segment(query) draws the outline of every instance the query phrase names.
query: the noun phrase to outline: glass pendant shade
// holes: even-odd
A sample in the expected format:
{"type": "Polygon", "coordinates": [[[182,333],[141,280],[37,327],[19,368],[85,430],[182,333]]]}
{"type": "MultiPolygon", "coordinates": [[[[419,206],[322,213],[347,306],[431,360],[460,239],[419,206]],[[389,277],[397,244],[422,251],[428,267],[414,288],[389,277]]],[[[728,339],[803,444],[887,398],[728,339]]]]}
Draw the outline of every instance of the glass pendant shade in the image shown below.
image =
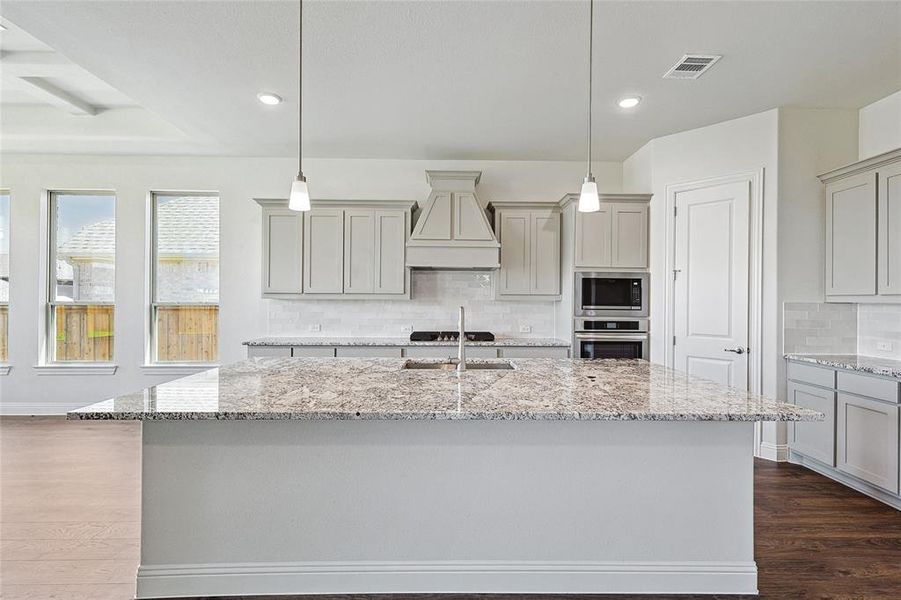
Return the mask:
{"type": "Polygon", "coordinates": [[[311,208],[310,198],[306,181],[304,178],[299,177],[293,182],[290,194],[288,208],[295,211],[309,211],[311,208]]]}
{"type": "Polygon", "coordinates": [[[593,178],[586,178],[582,186],[578,206],[578,212],[596,212],[600,210],[600,204],[597,184],[593,178]]]}

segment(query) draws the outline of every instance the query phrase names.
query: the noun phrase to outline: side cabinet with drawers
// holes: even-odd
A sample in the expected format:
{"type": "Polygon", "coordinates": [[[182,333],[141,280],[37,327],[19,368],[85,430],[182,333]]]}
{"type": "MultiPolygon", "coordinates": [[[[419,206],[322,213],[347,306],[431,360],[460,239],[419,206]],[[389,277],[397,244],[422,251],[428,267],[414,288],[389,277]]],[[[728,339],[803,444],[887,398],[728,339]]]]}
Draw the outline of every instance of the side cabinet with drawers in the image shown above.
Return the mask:
{"type": "Polygon", "coordinates": [[[826,419],[821,422],[807,422],[791,424],[789,432],[790,457],[792,461],[804,465],[891,505],[901,510],[901,382],[897,379],[794,361],[788,362],[787,402],[825,413],[826,419]]]}

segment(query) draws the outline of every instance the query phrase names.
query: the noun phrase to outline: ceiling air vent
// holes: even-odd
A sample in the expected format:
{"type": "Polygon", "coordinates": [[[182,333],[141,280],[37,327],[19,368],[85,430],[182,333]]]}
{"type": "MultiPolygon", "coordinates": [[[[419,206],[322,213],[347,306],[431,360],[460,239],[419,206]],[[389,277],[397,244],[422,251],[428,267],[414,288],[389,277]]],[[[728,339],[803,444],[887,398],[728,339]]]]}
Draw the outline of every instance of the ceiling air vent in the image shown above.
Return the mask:
{"type": "Polygon", "coordinates": [[[662,76],[666,79],[697,79],[720,59],[722,55],[693,55],[685,55],[672,67],[662,76]]]}

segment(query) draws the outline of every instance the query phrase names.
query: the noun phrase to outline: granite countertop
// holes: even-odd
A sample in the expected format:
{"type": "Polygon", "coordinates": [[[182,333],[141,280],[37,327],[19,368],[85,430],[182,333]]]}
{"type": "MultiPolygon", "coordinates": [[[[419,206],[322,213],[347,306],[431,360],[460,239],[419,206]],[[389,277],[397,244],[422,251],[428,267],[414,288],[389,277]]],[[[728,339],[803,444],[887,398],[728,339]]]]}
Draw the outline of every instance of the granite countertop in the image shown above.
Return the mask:
{"type": "Polygon", "coordinates": [[[786,354],[785,358],[791,360],[850,370],[858,371],[878,375],[901,378],[901,360],[897,360],[853,354],[786,354]]]}
{"type": "Polygon", "coordinates": [[[641,360],[513,359],[514,371],[471,370],[458,374],[454,371],[402,369],[405,359],[379,358],[253,358],[98,403],[69,413],[68,419],[177,420],[221,419],[226,420],[263,420],[286,419],[313,420],[555,420],[680,421],[822,421],[823,414],[699,379],[641,360]]]}
{"type": "MultiPolygon", "coordinates": [[[[267,336],[246,341],[242,344],[249,346],[405,346],[457,346],[457,341],[412,341],[404,337],[315,337],[267,336]]],[[[485,342],[466,341],[466,346],[497,346],[532,347],[568,347],[572,345],[569,341],[552,338],[535,338],[497,337],[495,341],[485,342]]]]}

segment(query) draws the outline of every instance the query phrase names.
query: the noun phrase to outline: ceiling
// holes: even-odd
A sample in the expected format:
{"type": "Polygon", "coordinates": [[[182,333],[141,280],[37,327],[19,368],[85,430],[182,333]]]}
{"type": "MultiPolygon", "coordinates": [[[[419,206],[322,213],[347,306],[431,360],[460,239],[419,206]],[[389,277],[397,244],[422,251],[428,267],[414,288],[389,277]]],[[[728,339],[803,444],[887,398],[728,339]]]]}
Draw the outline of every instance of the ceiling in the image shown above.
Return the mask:
{"type": "MultiPolygon", "coordinates": [[[[2,78],[0,126],[4,151],[101,152],[287,156],[297,153],[298,2],[3,0],[0,21],[11,27],[0,35],[2,78]],[[41,101],[18,79],[42,59],[55,60],[67,68],[52,76],[58,87],[99,110],[93,115],[72,115],[64,108],[41,101]],[[259,104],[255,95],[264,89],[286,98],[276,108],[259,104]]],[[[584,158],[586,142],[587,1],[331,2],[307,0],[304,5],[304,155],[319,157],[452,159],[576,160],[584,158]]],[[[597,2],[595,9],[594,155],[598,159],[621,160],[652,138],[781,106],[856,109],[901,88],[901,2],[597,2]],[[664,80],[661,75],[685,53],[721,54],[724,58],[697,81],[664,80]],[[641,94],[643,102],[631,112],[618,108],[615,100],[626,94],[641,94]]]]}

